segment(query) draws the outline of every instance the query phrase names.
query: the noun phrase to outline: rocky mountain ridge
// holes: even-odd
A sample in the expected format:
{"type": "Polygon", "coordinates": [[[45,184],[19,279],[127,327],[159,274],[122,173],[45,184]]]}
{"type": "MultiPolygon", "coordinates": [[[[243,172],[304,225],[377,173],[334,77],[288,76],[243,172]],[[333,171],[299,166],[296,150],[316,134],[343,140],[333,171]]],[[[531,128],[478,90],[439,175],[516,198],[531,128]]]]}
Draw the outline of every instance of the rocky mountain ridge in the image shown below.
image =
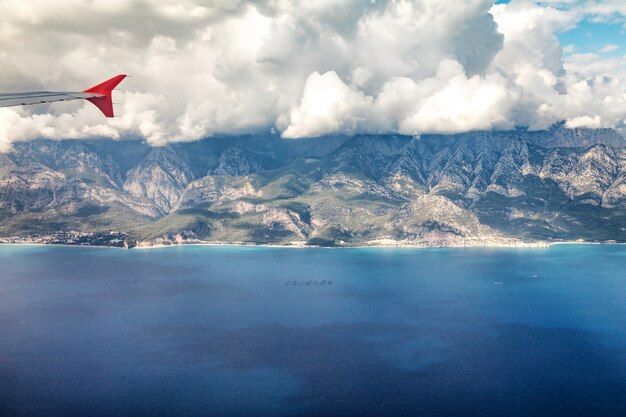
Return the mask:
{"type": "Polygon", "coordinates": [[[576,240],[626,242],[626,141],[612,129],[568,129],[558,125],[549,131],[533,132],[522,130],[413,137],[394,135],[333,136],[302,140],[284,140],[272,135],[251,135],[214,138],[153,149],[137,141],[57,141],[41,140],[16,144],[11,152],[0,155],[0,240],[21,242],[36,239],[58,243],[65,235],[81,236],[80,243],[107,244],[107,236],[115,236],[115,245],[197,242],[355,246],[373,244],[399,244],[429,246],[499,244],[527,244],[576,240]]]}

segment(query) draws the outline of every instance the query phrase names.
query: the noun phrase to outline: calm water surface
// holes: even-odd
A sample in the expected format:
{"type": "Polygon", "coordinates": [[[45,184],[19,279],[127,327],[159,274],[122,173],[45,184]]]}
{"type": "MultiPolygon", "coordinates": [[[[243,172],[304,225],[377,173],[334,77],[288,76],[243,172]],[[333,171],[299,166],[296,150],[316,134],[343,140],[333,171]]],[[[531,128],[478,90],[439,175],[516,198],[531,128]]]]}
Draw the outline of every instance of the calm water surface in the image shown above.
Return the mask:
{"type": "Polygon", "coordinates": [[[626,416],[626,246],[573,246],[540,249],[299,249],[225,247],[194,247],[138,250],[56,247],[0,246],[0,416],[574,416],[626,416]]]}

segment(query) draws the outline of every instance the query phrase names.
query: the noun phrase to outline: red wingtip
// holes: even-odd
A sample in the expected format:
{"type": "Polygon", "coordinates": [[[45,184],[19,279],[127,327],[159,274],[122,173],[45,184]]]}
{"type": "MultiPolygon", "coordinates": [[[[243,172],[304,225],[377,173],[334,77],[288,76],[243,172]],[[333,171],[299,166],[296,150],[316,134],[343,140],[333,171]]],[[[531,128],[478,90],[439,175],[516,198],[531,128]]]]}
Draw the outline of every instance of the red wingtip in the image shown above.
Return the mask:
{"type": "Polygon", "coordinates": [[[112,117],[114,116],[111,93],[115,88],[127,75],[121,74],[83,91],[90,93],[100,94],[104,97],[96,97],[86,99],[99,108],[106,117],[112,117]]]}

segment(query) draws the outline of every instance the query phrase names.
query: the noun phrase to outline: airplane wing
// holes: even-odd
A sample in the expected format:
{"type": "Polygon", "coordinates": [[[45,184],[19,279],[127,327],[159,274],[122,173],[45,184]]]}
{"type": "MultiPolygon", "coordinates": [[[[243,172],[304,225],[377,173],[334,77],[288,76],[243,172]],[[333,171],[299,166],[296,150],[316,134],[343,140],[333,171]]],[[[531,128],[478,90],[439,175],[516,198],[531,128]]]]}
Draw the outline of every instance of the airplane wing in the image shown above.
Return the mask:
{"type": "Polygon", "coordinates": [[[106,81],[81,92],[64,92],[46,91],[30,92],[4,93],[0,94],[0,107],[8,107],[15,106],[39,104],[82,99],[88,100],[101,110],[106,117],[113,117],[114,115],[111,95],[113,90],[127,75],[121,74],[106,81]]]}

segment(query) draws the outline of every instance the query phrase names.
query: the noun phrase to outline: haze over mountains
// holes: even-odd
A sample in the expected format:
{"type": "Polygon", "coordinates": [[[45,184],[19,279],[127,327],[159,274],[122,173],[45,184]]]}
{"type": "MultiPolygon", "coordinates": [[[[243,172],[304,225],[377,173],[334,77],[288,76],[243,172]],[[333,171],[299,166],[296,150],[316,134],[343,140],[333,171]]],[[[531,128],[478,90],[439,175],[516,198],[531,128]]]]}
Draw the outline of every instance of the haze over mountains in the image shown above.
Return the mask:
{"type": "Polygon", "coordinates": [[[355,245],[395,243],[430,246],[495,244],[582,239],[588,241],[626,241],[626,141],[612,129],[569,129],[559,126],[547,131],[478,132],[454,135],[394,136],[332,136],[295,142],[270,135],[224,137],[154,148],[137,141],[59,141],[41,140],[14,144],[13,151],[0,155],[0,235],[7,241],[126,245],[201,241],[276,244],[355,245]]]}

